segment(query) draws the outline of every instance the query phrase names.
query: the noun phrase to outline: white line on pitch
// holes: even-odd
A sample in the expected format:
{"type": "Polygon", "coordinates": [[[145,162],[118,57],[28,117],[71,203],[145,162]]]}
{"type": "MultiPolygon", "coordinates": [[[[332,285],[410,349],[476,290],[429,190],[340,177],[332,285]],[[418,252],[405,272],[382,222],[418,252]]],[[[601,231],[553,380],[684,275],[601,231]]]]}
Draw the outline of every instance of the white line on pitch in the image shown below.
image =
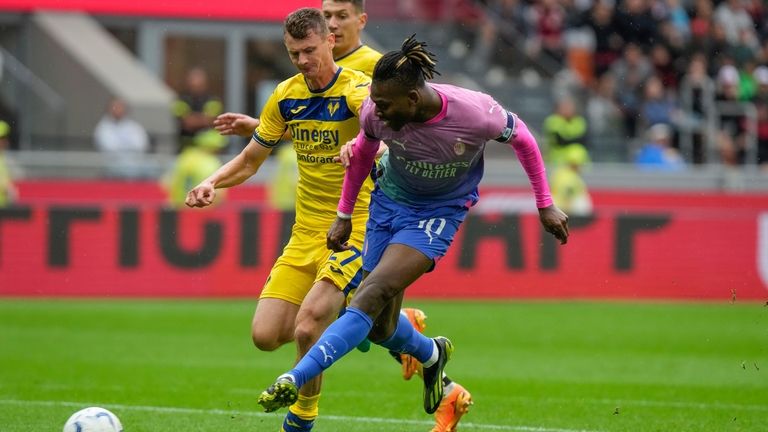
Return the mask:
{"type": "MultiPolygon", "coordinates": [[[[274,417],[275,414],[256,412],[248,412],[232,410],[150,406],[113,404],[109,403],[101,406],[109,409],[131,411],[140,411],[168,413],[219,415],[235,415],[255,417],[274,417]]],[[[569,429],[528,426],[513,426],[462,422],[462,427],[479,429],[505,431],[534,432],[600,432],[593,430],[569,429]]],[[[430,421],[369,417],[361,417],[330,415],[322,415],[323,421],[357,422],[387,424],[401,424],[430,426],[434,423],[430,421]]],[[[0,405],[47,406],[81,407],[99,405],[98,403],[65,401],[48,401],[30,400],[0,399],[0,405]]]]}

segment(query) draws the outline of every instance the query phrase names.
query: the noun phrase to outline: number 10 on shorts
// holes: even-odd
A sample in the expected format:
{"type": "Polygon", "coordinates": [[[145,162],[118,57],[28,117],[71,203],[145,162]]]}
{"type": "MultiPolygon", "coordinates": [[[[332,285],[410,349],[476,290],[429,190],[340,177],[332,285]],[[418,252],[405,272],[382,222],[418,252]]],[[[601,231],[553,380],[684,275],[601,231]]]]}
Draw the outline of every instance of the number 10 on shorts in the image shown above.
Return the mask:
{"type": "Polygon", "coordinates": [[[433,239],[441,234],[446,224],[446,220],[443,218],[430,218],[432,219],[420,220],[419,222],[418,229],[423,229],[426,234],[429,238],[430,245],[433,239]]]}

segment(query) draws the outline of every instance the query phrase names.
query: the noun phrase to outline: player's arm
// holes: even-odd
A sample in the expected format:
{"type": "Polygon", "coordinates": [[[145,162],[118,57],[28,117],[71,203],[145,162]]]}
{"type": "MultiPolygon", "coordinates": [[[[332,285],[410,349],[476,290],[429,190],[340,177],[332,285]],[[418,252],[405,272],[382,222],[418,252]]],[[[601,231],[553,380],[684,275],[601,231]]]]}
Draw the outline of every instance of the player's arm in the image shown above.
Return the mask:
{"type": "MultiPolygon", "coordinates": [[[[220,168],[188,193],[185,202],[188,207],[204,207],[211,204],[215,196],[215,189],[232,187],[241,183],[256,173],[273,148],[279,143],[280,139],[287,128],[286,123],[279,110],[279,102],[280,95],[276,89],[267,101],[258,123],[258,128],[249,130],[249,134],[253,134],[250,142],[238,155],[220,168]]],[[[247,119],[257,120],[240,114],[231,114],[222,120],[233,119],[243,120],[250,128],[254,123],[247,119]]]]}
{"type": "Polygon", "coordinates": [[[218,115],[213,122],[214,128],[222,135],[235,135],[245,137],[250,137],[255,129],[259,126],[261,120],[239,113],[234,113],[229,112],[218,115]]]}
{"type": "Polygon", "coordinates": [[[362,185],[369,174],[380,146],[380,141],[367,135],[362,129],[351,147],[354,157],[350,159],[350,163],[345,172],[341,196],[337,209],[337,217],[327,235],[327,247],[337,252],[347,250],[351,247],[346,244],[352,230],[351,220],[354,207],[362,185]]]}
{"type": "Polygon", "coordinates": [[[266,147],[252,138],[250,143],[236,156],[217,170],[211,175],[194,188],[188,192],[185,202],[188,207],[204,207],[210,205],[213,201],[215,197],[215,189],[220,188],[227,188],[240,184],[257,172],[259,168],[267,157],[272,152],[272,147],[266,147]]]}
{"type": "Polygon", "coordinates": [[[541,153],[535,139],[523,121],[513,113],[506,111],[507,123],[501,134],[496,140],[509,143],[513,148],[522,166],[528,177],[534,192],[537,207],[539,212],[540,220],[546,231],[553,235],[563,244],[567,243],[568,235],[568,216],[554,205],[546,175],[546,170],[541,153]]]}

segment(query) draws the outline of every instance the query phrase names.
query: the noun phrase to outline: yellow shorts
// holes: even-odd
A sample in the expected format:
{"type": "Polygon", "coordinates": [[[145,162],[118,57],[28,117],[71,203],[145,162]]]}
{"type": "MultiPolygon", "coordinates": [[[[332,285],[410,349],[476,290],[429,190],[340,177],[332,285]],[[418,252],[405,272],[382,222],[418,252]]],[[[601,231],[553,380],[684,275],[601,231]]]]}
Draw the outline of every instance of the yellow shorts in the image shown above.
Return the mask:
{"type": "Polygon", "coordinates": [[[259,298],[276,298],[300,305],[315,282],[326,279],[330,281],[347,295],[358,286],[362,279],[362,258],[361,253],[364,236],[364,224],[360,224],[362,229],[353,230],[349,243],[354,249],[338,253],[334,252],[326,248],[326,233],[310,231],[295,227],[288,243],[272,268],[259,298]]]}

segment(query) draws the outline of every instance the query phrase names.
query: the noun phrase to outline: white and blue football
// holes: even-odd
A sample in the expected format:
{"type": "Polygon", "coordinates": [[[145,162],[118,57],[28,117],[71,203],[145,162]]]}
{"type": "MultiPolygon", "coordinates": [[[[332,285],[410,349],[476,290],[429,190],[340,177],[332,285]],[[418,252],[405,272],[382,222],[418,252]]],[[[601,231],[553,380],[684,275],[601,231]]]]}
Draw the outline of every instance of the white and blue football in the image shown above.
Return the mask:
{"type": "Polygon", "coordinates": [[[123,432],[123,428],[119,419],[111,411],[98,407],[88,407],[73,414],[64,425],[63,432],[123,432]]]}

